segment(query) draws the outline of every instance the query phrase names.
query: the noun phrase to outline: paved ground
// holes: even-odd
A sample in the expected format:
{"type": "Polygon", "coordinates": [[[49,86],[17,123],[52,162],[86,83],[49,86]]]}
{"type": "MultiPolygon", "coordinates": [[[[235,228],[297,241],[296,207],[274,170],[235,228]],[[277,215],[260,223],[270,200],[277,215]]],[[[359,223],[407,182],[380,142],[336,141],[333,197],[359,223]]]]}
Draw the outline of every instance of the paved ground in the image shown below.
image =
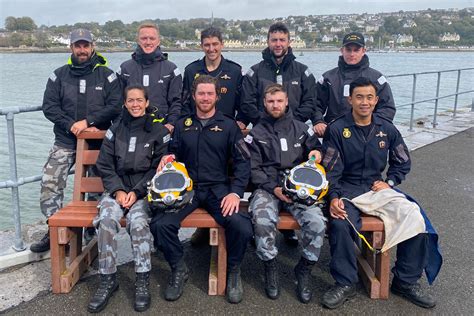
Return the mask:
{"type": "MultiPolygon", "coordinates": [[[[327,243],[324,245],[320,261],[313,271],[314,298],[310,304],[304,305],[298,302],[294,293],[294,279],[292,270],[299,256],[299,251],[282,245],[279,260],[281,268],[282,294],[279,300],[273,301],[266,298],[263,289],[263,268],[250,246],[243,264],[244,300],[240,305],[229,305],[223,297],[207,297],[207,279],[209,247],[195,248],[187,246],[186,261],[191,269],[191,275],[182,298],[176,302],[166,302],[163,298],[163,292],[169,273],[169,269],[161,256],[153,258],[152,291],[152,306],[146,314],[222,314],[301,314],[305,313],[372,314],[439,314],[472,315],[474,311],[474,302],[472,295],[474,288],[473,262],[474,258],[472,231],[474,226],[474,170],[473,166],[474,146],[474,127],[468,130],[412,152],[413,170],[401,188],[415,197],[425,209],[440,235],[440,241],[444,256],[444,265],[436,283],[430,289],[423,277],[422,284],[438,299],[438,305],[434,310],[428,311],[417,307],[393,295],[387,300],[370,300],[361,286],[356,297],[336,311],[330,311],[321,307],[319,300],[324,291],[329,288],[332,283],[328,268],[329,254],[327,243]]],[[[9,315],[26,314],[32,315],[65,314],[86,314],[86,306],[97,285],[97,276],[91,276],[78,283],[70,294],[54,295],[47,291],[42,292],[35,299],[3,312],[9,315]]],[[[120,288],[110,301],[104,314],[132,314],[134,273],[132,264],[126,264],[119,267],[120,288]]],[[[5,290],[4,283],[1,290],[5,290]]]]}

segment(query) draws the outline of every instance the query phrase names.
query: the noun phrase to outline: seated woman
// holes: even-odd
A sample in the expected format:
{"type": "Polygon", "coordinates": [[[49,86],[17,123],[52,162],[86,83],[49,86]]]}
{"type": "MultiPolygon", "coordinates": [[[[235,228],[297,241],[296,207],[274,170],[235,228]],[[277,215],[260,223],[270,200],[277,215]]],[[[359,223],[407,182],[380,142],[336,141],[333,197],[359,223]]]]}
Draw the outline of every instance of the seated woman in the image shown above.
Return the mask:
{"type": "Polygon", "coordinates": [[[149,279],[149,272],[151,268],[151,252],[153,241],[149,228],[150,212],[148,204],[144,199],[147,192],[147,182],[152,179],[162,156],[167,150],[167,144],[170,139],[168,131],[154,116],[149,109],[149,103],[147,93],[142,85],[130,85],[125,90],[125,107],[122,115],[106,133],[96,165],[102,178],[105,193],[99,203],[100,212],[93,222],[98,231],[98,242],[100,283],[96,292],[89,302],[88,312],[98,312],[104,309],[113,292],[118,289],[118,283],[116,275],[117,242],[115,238],[120,228],[120,219],[126,215],[127,230],[130,235],[135,265],[136,274],[134,307],[136,311],[145,311],[150,306],[149,279]]]}

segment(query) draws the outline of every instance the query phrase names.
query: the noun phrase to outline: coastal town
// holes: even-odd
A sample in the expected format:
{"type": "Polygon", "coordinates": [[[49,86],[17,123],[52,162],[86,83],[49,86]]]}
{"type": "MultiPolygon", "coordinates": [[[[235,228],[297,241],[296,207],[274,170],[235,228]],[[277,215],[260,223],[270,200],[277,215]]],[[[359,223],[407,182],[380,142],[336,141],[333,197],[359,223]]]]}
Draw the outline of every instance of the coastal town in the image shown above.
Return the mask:
{"type": "MultiPolygon", "coordinates": [[[[169,49],[192,50],[199,48],[200,31],[211,24],[223,30],[226,49],[245,50],[263,49],[266,45],[266,33],[270,24],[280,21],[289,26],[293,49],[305,50],[332,49],[340,46],[341,37],[349,31],[358,31],[363,33],[368,47],[373,50],[416,49],[442,49],[469,50],[474,47],[474,7],[471,8],[390,12],[373,14],[349,14],[293,16],[256,20],[227,20],[217,17],[199,18],[186,20],[172,19],[156,19],[151,21],[159,25],[162,39],[162,47],[169,49]]],[[[96,22],[85,22],[72,25],[37,25],[31,17],[14,17],[10,16],[5,19],[4,28],[0,30],[0,51],[32,50],[55,51],[67,49],[69,42],[68,37],[71,29],[81,27],[91,30],[99,47],[114,50],[131,50],[135,44],[135,29],[142,21],[126,24],[119,20],[107,21],[102,25],[96,22]]]]}

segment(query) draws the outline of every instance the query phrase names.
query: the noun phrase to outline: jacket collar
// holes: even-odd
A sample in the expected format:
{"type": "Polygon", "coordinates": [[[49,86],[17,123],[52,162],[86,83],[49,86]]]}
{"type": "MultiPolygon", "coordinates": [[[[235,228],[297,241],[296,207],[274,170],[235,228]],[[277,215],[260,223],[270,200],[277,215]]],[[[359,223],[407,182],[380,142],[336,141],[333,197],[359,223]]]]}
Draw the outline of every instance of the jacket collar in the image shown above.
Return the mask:
{"type": "Polygon", "coordinates": [[[370,63],[369,64],[369,59],[367,55],[364,55],[359,63],[358,63],[354,65],[349,65],[344,61],[343,56],[339,56],[338,65],[339,68],[344,71],[349,71],[354,70],[365,69],[369,67],[370,63]]]}
{"type": "Polygon", "coordinates": [[[262,51],[262,56],[263,60],[267,62],[274,70],[280,70],[278,69],[286,70],[288,67],[296,58],[292,52],[292,48],[288,46],[288,51],[286,55],[284,56],[281,64],[277,64],[276,60],[268,47],[262,51]]]}

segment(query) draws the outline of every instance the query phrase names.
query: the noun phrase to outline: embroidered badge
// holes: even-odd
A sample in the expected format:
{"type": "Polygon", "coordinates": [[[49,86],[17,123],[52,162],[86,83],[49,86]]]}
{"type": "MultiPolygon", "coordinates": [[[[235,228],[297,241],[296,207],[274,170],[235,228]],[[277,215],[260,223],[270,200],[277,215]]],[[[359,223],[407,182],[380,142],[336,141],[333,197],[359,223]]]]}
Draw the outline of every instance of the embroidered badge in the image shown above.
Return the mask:
{"type": "Polygon", "coordinates": [[[220,90],[221,95],[222,94],[226,94],[228,90],[226,87],[221,87],[220,90]]]}
{"type": "Polygon", "coordinates": [[[343,132],[342,134],[344,138],[350,138],[351,136],[351,130],[350,132],[349,128],[345,128],[344,127],[343,132]]]}
{"type": "Polygon", "coordinates": [[[215,127],[209,129],[212,131],[219,132],[224,131],[216,125],[215,127]]]}
{"type": "Polygon", "coordinates": [[[225,80],[229,80],[232,78],[226,74],[225,75],[220,77],[220,78],[225,80]]]}
{"type": "Polygon", "coordinates": [[[200,75],[200,73],[197,73],[194,75],[194,79],[198,78],[200,75]]]}
{"type": "Polygon", "coordinates": [[[385,149],[385,141],[380,141],[379,144],[379,148],[383,149],[384,147],[385,149]]]}
{"type": "Polygon", "coordinates": [[[192,125],[192,123],[193,123],[191,118],[187,118],[184,123],[184,125],[188,127],[192,125]]]}
{"type": "Polygon", "coordinates": [[[374,136],[379,137],[384,137],[388,135],[386,134],[381,131],[380,131],[374,136]]]}

